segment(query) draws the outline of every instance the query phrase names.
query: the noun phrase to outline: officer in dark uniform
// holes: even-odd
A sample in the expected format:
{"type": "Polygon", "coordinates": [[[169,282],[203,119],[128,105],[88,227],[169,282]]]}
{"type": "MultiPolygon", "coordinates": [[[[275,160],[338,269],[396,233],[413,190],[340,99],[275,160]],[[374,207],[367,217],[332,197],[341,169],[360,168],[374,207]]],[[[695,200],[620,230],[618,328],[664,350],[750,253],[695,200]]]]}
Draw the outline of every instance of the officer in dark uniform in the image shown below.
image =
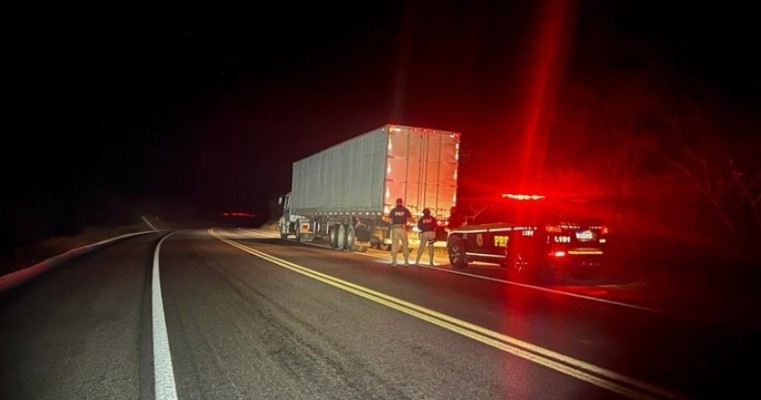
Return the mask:
{"type": "Polygon", "coordinates": [[[422,254],[427,246],[429,250],[430,260],[430,265],[434,266],[434,246],[436,235],[436,230],[438,225],[436,219],[431,214],[430,209],[426,208],[423,211],[423,215],[417,220],[417,225],[420,231],[420,245],[418,249],[417,256],[415,264],[419,264],[422,254]]]}
{"type": "Polygon", "coordinates": [[[450,210],[451,211],[447,226],[450,231],[454,229],[458,228],[463,225],[464,219],[462,215],[454,205],[450,210]]]}
{"type": "Polygon", "coordinates": [[[396,266],[396,260],[400,245],[401,243],[405,265],[409,265],[409,245],[407,231],[407,225],[412,217],[411,212],[407,208],[403,206],[403,200],[399,197],[396,201],[396,205],[389,213],[389,219],[391,223],[391,235],[392,241],[391,252],[392,266],[396,266]]]}

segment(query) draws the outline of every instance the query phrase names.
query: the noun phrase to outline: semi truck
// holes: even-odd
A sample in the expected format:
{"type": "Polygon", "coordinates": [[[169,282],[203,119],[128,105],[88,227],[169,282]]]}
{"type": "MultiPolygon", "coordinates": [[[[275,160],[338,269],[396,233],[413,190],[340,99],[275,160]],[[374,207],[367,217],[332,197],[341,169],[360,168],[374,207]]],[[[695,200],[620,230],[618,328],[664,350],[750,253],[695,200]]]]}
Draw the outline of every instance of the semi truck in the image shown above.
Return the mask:
{"type": "MultiPolygon", "coordinates": [[[[446,221],[456,201],[457,190],[458,157],[461,133],[442,130],[392,124],[387,124],[376,129],[363,133],[292,163],[292,179],[290,192],[278,198],[283,212],[278,222],[280,238],[306,242],[320,241],[337,250],[365,251],[369,248],[389,249],[391,244],[390,227],[387,217],[397,198],[401,198],[416,220],[427,207],[439,221],[446,221]]],[[[420,242],[413,222],[409,231],[411,246],[420,242]]],[[[439,239],[446,240],[446,232],[442,230],[444,237],[439,239]]]]}

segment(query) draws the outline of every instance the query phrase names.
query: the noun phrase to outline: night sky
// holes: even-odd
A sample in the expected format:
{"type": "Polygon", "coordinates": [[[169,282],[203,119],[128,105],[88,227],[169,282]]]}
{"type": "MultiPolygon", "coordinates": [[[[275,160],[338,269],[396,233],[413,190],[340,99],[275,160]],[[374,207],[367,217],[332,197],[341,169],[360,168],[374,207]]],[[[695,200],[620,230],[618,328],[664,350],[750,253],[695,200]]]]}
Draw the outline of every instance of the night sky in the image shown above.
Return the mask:
{"type": "MultiPolygon", "coordinates": [[[[7,108],[2,163],[4,190],[2,215],[14,238],[35,236],[37,227],[46,233],[109,222],[116,206],[156,213],[181,210],[266,212],[268,201],[289,189],[292,162],[334,144],[390,122],[463,132],[463,168],[461,180],[475,178],[481,147],[508,131],[525,92],[520,91],[526,59],[537,42],[539,2],[382,2],[363,2],[234,6],[217,4],[167,5],[44,5],[6,10],[7,26],[4,49],[7,108]]],[[[569,37],[566,75],[613,74],[647,65],[666,69],[676,77],[710,87],[739,113],[758,115],[759,94],[758,25],[755,15],[744,3],[703,5],[696,2],[581,1],[569,37]]]]}

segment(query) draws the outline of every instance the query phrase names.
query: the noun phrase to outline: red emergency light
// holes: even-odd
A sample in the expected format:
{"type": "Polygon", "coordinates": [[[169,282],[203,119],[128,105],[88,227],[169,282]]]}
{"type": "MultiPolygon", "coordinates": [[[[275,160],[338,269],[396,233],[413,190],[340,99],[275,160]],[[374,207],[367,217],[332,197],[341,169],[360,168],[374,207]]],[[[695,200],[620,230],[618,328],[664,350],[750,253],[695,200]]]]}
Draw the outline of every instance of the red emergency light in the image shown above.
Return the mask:
{"type": "Polygon", "coordinates": [[[542,195],[538,195],[516,194],[502,194],[503,199],[504,198],[508,198],[518,200],[538,200],[543,199],[546,197],[542,195]]]}

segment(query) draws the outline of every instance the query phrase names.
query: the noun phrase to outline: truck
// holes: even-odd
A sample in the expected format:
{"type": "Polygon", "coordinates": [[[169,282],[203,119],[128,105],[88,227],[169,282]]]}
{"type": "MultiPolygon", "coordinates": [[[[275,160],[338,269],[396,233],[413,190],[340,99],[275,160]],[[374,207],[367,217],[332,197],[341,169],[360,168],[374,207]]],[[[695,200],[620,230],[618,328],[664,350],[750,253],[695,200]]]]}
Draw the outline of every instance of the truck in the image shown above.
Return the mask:
{"type": "MultiPolygon", "coordinates": [[[[459,132],[393,124],[386,124],[376,129],[363,133],[292,163],[292,179],[290,191],[278,199],[283,212],[279,218],[277,226],[281,238],[304,242],[320,241],[338,250],[365,251],[369,248],[391,249],[390,226],[387,217],[397,198],[401,198],[414,217],[418,218],[426,207],[439,221],[446,221],[452,207],[456,204],[458,163],[460,140],[459,132]]],[[[420,243],[415,226],[411,223],[410,244],[420,243]]],[[[438,233],[441,240],[446,240],[446,230],[438,233]]]]}

